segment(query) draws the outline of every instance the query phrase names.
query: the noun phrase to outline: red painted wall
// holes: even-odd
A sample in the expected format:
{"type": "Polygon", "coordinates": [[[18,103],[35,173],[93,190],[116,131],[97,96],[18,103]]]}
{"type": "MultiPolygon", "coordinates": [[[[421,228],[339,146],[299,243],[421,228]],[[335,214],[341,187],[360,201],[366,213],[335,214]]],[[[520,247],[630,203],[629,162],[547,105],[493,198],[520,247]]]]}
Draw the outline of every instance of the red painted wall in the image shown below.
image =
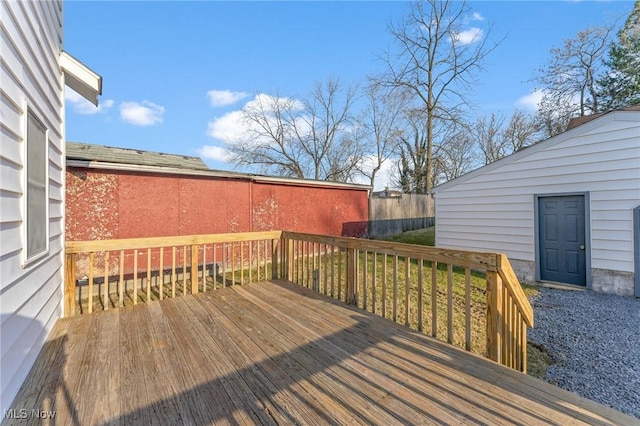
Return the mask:
{"type": "Polygon", "coordinates": [[[249,179],[239,179],[124,172],[74,168],[69,167],[66,173],[66,237],[69,241],[147,237],[273,230],[286,230],[331,235],[361,236],[365,234],[368,217],[367,190],[319,187],[274,183],[253,182],[249,179]]]}

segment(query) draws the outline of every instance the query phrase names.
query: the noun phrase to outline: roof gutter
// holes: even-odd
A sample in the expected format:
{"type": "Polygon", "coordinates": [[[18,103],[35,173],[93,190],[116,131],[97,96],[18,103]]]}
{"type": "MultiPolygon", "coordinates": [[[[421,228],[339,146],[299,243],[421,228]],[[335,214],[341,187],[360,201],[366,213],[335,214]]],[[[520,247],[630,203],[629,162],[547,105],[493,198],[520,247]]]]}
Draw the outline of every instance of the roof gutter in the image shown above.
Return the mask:
{"type": "Polygon", "coordinates": [[[129,164],[104,162],[98,161],[76,160],[68,159],[65,164],[69,167],[135,172],[192,176],[213,177],[243,180],[247,180],[258,183],[271,183],[285,185],[336,188],[363,190],[371,191],[372,187],[368,185],[355,184],[314,180],[264,176],[233,172],[214,170],[183,169],[179,168],[129,164]]]}

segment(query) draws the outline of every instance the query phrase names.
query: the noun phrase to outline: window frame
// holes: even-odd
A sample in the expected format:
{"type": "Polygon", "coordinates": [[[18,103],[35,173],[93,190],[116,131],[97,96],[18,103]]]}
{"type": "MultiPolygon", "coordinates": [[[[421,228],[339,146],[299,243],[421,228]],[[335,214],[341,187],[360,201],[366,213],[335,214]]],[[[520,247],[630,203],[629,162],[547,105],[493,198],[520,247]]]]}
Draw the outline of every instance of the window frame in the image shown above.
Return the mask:
{"type": "MultiPolygon", "coordinates": [[[[39,260],[48,257],[50,250],[50,199],[49,176],[49,129],[44,123],[35,109],[31,108],[25,103],[24,113],[23,166],[22,181],[23,192],[22,196],[23,200],[22,204],[23,212],[23,248],[23,268],[29,267],[39,260]],[[29,150],[34,143],[34,135],[30,135],[29,129],[30,129],[32,122],[43,131],[43,140],[39,139],[37,143],[42,145],[43,151],[43,158],[44,174],[44,247],[37,250],[32,253],[29,241],[30,233],[30,221],[29,213],[31,209],[29,206],[30,194],[30,171],[29,150]]],[[[34,167],[33,160],[30,167],[34,167]]]]}

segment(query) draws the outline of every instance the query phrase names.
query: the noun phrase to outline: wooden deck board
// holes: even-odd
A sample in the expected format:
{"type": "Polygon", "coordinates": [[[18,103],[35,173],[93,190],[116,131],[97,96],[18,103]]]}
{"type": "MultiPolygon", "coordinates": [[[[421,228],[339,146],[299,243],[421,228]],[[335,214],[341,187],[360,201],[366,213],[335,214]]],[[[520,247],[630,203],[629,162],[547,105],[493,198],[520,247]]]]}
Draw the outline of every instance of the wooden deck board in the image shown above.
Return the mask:
{"type": "MultiPolygon", "coordinates": [[[[56,410],[55,424],[267,424],[617,424],[640,424],[640,420],[623,414],[391,322],[290,283],[269,282],[229,288],[71,318],[58,321],[11,408],[56,410]]],[[[6,419],[6,424],[41,424],[38,418],[6,419]]]]}
{"type": "MultiPolygon", "coordinates": [[[[321,392],[332,396],[334,400],[330,405],[326,407],[326,412],[331,413],[338,407],[351,407],[350,414],[352,418],[361,406],[363,413],[359,415],[369,422],[386,424],[396,421],[393,415],[396,411],[381,410],[374,402],[376,394],[379,399],[388,395],[388,391],[380,389],[363,380],[351,371],[343,366],[341,354],[336,354],[332,348],[322,348],[322,344],[316,342],[318,336],[314,334],[313,339],[306,338],[300,334],[298,329],[289,328],[284,324],[278,324],[276,333],[271,332],[269,323],[273,323],[275,317],[263,322],[265,316],[257,317],[253,315],[251,307],[244,298],[237,296],[235,300],[228,300],[226,310],[236,316],[235,320],[240,323],[248,319],[258,333],[252,333],[250,337],[259,336],[261,345],[277,344],[277,351],[274,358],[282,362],[296,363],[306,369],[304,374],[314,379],[315,387],[313,395],[317,397],[321,394],[316,390],[320,388],[331,389],[331,392],[321,392]],[[292,356],[293,360],[283,360],[292,356]]],[[[410,418],[405,418],[405,423],[410,422],[410,418]]],[[[421,419],[414,417],[413,422],[421,419]]],[[[409,407],[403,407],[409,412],[409,407]]]]}

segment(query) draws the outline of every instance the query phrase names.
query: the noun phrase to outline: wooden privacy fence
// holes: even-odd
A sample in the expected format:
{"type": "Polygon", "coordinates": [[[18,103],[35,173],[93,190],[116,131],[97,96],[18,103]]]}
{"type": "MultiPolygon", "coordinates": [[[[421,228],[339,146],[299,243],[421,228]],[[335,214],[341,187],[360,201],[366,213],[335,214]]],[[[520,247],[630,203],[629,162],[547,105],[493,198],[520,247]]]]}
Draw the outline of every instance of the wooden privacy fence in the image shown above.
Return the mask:
{"type": "Polygon", "coordinates": [[[215,289],[225,286],[274,279],[285,279],[373,313],[428,333],[437,338],[484,355],[513,369],[526,372],[527,326],[533,327],[533,311],[506,257],[502,254],[461,251],[390,242],[279,231],[78,242],[68,242],[66,252],[65,313],[72,316],[77,309],[82,313],[215,289]]]}

